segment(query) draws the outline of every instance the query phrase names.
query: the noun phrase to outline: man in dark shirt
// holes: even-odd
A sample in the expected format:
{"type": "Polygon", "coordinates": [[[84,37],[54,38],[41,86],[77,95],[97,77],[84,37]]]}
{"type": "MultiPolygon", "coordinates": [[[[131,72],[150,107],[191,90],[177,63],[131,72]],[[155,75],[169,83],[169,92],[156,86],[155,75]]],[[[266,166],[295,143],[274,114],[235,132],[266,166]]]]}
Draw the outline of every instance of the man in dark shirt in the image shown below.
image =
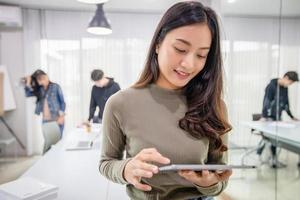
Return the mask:
{"type": "Polygon", "coordinates": [[[102,118],[105,105],[109,97],[115,93],[120,90],[119,84],[116,82],[114,82],[113,78],[111,78],[105,77],[103,71],[99,69],[96,69],[92,71],[91,76],[92,81],[95,83],[92,89],[91,96],[91,97],[88,122],[89,121],[93,120],[94,123],[100,123],[102,122],[102,118]],[[94,119],[94,115],[96,110],[97,105],[99,108],[98,118],[94,119]]]}
{"type": "Polygon", "coordinates": [[[288,86],[292,85],[295,82],[299,81],[298,79],[298,75],[295,71],[290,71],[285,74],[283,78],[273,79],[271,81],[267,86],[265,90],[265,94],[263,102],[263,106],[262,115],[263,119],[261,120],[268,119],[274,120],[276,121],[280,121],[281,119],[282,111],[286,111],[289,116],[293,119],[297,120],[292,114],[289,108],[288,90],[288,86]],[[279,104],[278,109],[278,113],[277,110],[277,101],[279,104]],[[277,90],[277,86],[279,86],[279,91],[277,90]],[[276,93],[279,92],[279,94],[276,93]]]}
{"type": "MultiPolygon", "coordinates": [[[[293,71],[288,71],[283,77],[283,78],[272,79],[265,89],[265,93],[264,97],[263,104],[262,116],[261,121],[278,121],[282,120],[281,116],[283,111],[286,111],[289,116],[294,120],[299,120],[293,116],[291,112],[289,107],[288,90],[288,86],[292,85],[294,83],[299,81],[297,72],[293,71]]],[[[273,158],[272,167],[275,168],[277,167],[276,163],[276,159],[274,159],[276,156],[276,147],[275,145],[271,145],[271,150],[273,158]]],[[[258,149],[257,153],[260,155],[261,154],[263,150],[265,145],[262,146],[262,147],[258,149]]]]}

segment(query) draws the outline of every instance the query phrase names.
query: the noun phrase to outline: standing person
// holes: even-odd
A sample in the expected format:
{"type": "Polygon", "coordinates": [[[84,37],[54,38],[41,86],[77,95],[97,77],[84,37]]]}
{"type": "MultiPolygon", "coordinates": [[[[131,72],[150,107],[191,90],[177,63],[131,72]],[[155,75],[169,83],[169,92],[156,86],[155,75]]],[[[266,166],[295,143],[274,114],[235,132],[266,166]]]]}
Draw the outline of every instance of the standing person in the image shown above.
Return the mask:
{"type": "Polygon", "coordinates": [[[262,118],[261,120],[263,121],[268,119],[276,121],[281,121],[282,112],[285,110],[292,120],[299,120],[293,116],[290,110],[289,106],[288,87],[294,83],[299,81],[297,72],[293,71],[289,71],[284,74],[283,78],[280,78],[272,79],[265,89],[265,93],[263,103],[262,118]],[[277,93],[277,88],[279,85],[279,90],[277,93]],[[277,109],[277,102],[279,103],[278,106],[278,112],[277,109]]]}
{"type": "MultiPolygon", "coordinates": [[[[287,71],[282,78],[280,78],[272,79],[265,89],[265,93],[263,101],[262,118],[259,120],[264,121],[270,120],[273,121],[281,121],[282,119],[282,113],[284,110],[288,114],[290,118],[296,121],[298,120],[297,118],[293,116],[291,111],[290,110],[289,106],[288,87],[294,83],[299,81],[297,72],[293,71],[287,71]],[[279,86],[279,90],[277,90],[278,88],[279,86]]],[[[277,150],[276,146],[272,144],[271,146],[272,158],[272,166],[273,168],[277,168],[276,155],[276,150],[277,150]]],[[[257,150],[257,154],[261,155],[264,149],[265,145],[265,143],[257,150]]],[[[300,161],[298,165],[300,166],[300,161]]]]}
{"type": "Polygon", "coordinates": [[[103,125],[102,153],[99,167],[100,173],[112,181],[121,184],[126,184],[127,193],[132,200],[166,200],[209,199],[213,196],[219,195],[225,188],[231,173],[230,169],[219,173],[206,170],[200,172],[190,171],[181,171],[177,173],[159,173],[158,167],[169,164],[224,164],[228,161],[226,156],[227,146],[227,133],[231,128],[227,119],[226,106],[222,100],[223,74],[220,45],[219,27],[216,14],[210,7],[204,7],[199,1],[187,1],[178,3],[169,8],[162,18],[154,34],[149,50],[144,69],[138,81],[130,88],[121,91],[111,97],[108,101],[104,112],[103,125]],[[126,151],[126,158],[122,157],[126,151]]]}
{"type": "Polygon", "coordinates": [[[91,96],[90,104],[89,115],[88,121],[91,121],[93,118],[97,107],[98,105],[99,110],[98,115],[98,119],[94,119],[93,122],[97,123],[101,123],[102,122],[102,118],[105,105],[109,97],[121,89],[118,83],[113,80],[115,79],[111,78],[105,77],[103,71],[99,69],[96,69],[92,71],[91,76],[92,81],[94,81],[94,85],[92,89],[91,96]]]}
{"type": "Polygon", "coordinates": [[[26,77],[25,93],[27,97],[36,96],[36,103],[35,114],[40,115],[42,112],[43,123],[52,121],[56,121],[60,127],[61,137],[63,132],[64,126],[64,122],[65,110],[66,106],[61,88],[58,84],[50,81],[48,75],[42,70],[38,69],[30,76],[26,77]]]}

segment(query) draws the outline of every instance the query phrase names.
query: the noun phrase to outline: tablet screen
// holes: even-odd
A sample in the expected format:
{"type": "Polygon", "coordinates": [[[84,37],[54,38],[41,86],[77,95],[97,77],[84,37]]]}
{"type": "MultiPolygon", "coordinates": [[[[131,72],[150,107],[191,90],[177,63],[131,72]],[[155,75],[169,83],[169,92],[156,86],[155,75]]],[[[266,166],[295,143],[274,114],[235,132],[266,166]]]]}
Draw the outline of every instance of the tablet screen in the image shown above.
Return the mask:
{"type": "Polygon", "coordinates": [[[161,167],[160,166],[159,171],[163,172],[164,171],[170,171],[189,170],[198,171],[205,170],[210,170],[212,171],[236,169],[253,169],[257,167],[253,165],[214,165],[188,164],[173,164],[175,165],[170,165],[161,167]]]}

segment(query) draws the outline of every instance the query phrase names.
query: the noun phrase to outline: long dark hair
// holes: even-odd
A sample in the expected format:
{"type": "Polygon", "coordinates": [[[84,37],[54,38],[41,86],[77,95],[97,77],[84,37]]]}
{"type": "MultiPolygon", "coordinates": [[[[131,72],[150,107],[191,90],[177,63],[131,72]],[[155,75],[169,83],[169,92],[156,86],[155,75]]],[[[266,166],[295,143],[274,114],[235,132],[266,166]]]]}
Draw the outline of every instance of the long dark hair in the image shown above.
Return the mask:
{"type": "Polygon", "coordinates": [[[35,71],[31,76],[31,84],[32,92],[37,99],[36,98],[36,103],[43,99],[44,98],[42,93],[41,88],[42,86],[39,85],[37,80],[39,76],[44,75],[48,75],[42,70],[39,69],[35,71]]]}
{"type": "Polygon", "coordinates": [[[223,82],[223,71],[220,44],[220,40],[218,20],[216,13],[211,8],[202,6],[201,2],[193,1],[192,1],[178,3],[169,8],[162,18],[158,25],[151,42],[144,69],[138,81],[132,86],[135,88],[141,88],[145,87],[149,84],[154,83],[158,80],[159,74],[159,69],[156,51],[155,53],[156,46],[162,42],[168,32],[179,27],[200,23],[204,23],[208,25],[212,35],[212,41],[211,45],[204,68],[183,88],[183,92],[186,97],[188,109],[184,116],[179,122],[179,127],[187,132],[195,138],[199,139],[205,137],[209,139],[212,149],[216,152],[222,152],[227,150],[227,146],[222,141],[221,136],[231,130],[231,127],[227,120],[226,107],[222,100],[223,82]]]}

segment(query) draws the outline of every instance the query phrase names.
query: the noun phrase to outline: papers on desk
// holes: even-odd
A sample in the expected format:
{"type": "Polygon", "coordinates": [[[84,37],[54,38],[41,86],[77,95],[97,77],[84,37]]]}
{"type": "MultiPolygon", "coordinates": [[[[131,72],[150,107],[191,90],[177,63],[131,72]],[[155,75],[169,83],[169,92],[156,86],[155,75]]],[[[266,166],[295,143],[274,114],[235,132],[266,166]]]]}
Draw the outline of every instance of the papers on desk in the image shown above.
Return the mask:
{"type": "Polygon", "coordinates": [[[50,200],[57,199],[57,197],[58,187],[47,183],[44,183],[35,179],[28,177],[24,177],[8,183],[1,185],[0,186],[0,199],[3,200],[50,200]]]}
{"type": "Polygon", "coordinates": [[[274,127],[278,126],[276,127],[287,128],[294,128],[298,125],[300,125],[299,123],[295,122],[289,122],[279,121],[275,121],[277,122],[272,122],[269,124],[267,124],[274,127]]]}

